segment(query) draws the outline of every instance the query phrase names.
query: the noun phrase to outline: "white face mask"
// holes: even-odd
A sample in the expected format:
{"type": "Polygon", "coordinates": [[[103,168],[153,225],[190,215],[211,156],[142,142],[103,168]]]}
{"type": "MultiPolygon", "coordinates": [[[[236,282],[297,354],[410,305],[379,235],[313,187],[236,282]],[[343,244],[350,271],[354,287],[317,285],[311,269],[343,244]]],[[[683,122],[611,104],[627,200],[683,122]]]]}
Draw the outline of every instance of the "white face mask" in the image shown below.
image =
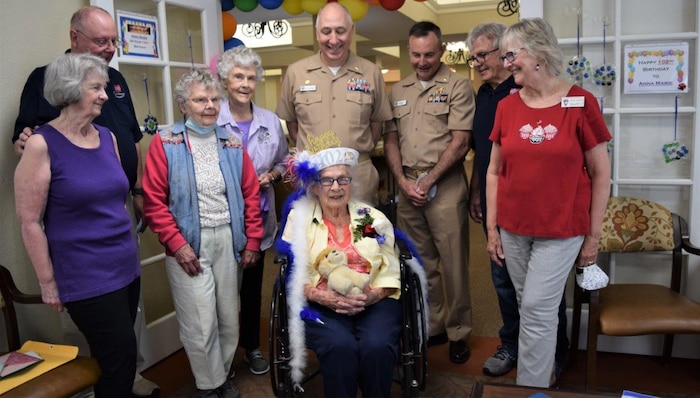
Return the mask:
{"type": "Polygon", "coordinates": [[[217,127],[216,123],[209,126],[203,126],[195,122],[193,118],[189,117],[186,121],[185,124],[186,127],[197,134],[202,136],[207,135],[214,131],[217,127]]]}

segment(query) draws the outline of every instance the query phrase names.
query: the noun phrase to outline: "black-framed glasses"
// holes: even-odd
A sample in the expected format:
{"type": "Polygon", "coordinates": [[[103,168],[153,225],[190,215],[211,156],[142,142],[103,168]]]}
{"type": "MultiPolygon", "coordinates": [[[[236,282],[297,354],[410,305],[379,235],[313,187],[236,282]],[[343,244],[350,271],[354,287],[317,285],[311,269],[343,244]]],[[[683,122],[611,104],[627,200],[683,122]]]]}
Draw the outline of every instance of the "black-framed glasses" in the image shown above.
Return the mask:
{"type": "Polygon", "coordinates": [[[349,177],[342,177],[334,178],[328,177],[324,177],[317,180],[320,185],[325,187],[329,187],[331,186],[336,182],[341,186],[350,184],[353,178],[349,177]]]}
{"type": "Polygon", "coordinates": [[[519,53],[526,48],[523,47],[507,52],[499,58],[503,64],[506,60],[511,63],[514,61],[518,53],[519,53]]]}
{"type": "Polygon", "coordinates": [[[466,61],[469,66],[473,68],[475,64],[477,61],[481,64],[483,64],[486,60],[486,59],[490,54],[499,50],[499,48],[498,48],[491,49],[493,50],[478,53],[469,57],[466,61]]]}
{"type": "Polygon", "coordinates": [[[122,43],[121,39],[113,38],[93,38],[89,36],[80,30],[78,29],[74,29],[85,37],[90,40],[96,45],[100,47],[107,47],[111,43],[115,47],[121,47],[122,43]]]}

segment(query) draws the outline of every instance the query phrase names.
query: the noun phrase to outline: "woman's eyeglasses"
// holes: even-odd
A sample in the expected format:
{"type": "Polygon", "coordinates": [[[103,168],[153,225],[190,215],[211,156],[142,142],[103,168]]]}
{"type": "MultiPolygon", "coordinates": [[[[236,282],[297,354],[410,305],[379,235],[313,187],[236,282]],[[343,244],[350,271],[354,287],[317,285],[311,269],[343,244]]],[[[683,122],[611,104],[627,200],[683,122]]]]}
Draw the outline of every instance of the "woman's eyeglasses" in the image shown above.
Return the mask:
{"type": "Polygon", "coordinates": [[[523,47],[507,52],[499,58],[503,64],[506,60],[511,63],[514,61],[518,53],[519,53],[526,48],[523,47]]]}
{"type": "Polygon", "coordinates": [[[481,64],[485,62],[487,57],[492,53],[499,50],[498,48],[494,48],[493,50],[484,52],[481,52],[467,58],[467,63],[472,69],[477,61],[481,64]]]}
{"type": "Polygon", "coordinates": [[[342,177],[334,178],[328,177],[324,177],[317,180],[321,186],[328,187],[332,186],[336,181],[340,186],[347,185],[351,183],[352,179],[351,177],[342,177]]]}

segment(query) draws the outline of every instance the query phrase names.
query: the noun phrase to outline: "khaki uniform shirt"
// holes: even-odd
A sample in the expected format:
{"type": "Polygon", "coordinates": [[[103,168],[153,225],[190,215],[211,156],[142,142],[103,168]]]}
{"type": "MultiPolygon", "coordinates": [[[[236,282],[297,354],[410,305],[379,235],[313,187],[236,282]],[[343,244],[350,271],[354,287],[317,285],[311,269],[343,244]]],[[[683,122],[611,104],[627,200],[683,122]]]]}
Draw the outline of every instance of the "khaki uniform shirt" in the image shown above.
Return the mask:
{"type": "Polygon", "coordinates": [[[289,65],[284,79],[276,112],[281,119],[298,123],[298,133],[296,147],[301,149],[308,148],[309,137],[316,137],[330,130],[336,134],[343,146],[355,149],[362,154],[367,154],[373,150],[374,146],[370,129],[370,122],[384,122],[391,119],[391,111],[385,91],[385,84],[379,68],[369,61],[350,53],[348,59],[335,76],[322,61],[319,53],[289,65]]]}
{"type": "Polygon", "coordinates": [[[385,124],[385,132],[398,131],[399,147],[403,166],[416,169],[431,168],[436,164],[452,139],[451,130],[460,130],[471,131],[475,106],[473,89],[469,80],[453,72],[444,64],[424,89],[415,74],[395,84],[392,88],[390,95],[393,119],[385,124]]]}

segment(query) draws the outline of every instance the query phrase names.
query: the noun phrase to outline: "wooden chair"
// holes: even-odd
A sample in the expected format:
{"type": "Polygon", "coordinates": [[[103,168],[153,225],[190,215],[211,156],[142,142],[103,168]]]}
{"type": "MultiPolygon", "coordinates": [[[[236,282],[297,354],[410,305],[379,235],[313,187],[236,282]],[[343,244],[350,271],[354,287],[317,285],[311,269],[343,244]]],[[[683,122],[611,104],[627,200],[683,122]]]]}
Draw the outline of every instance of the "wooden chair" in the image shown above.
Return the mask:
{"type": "MultiPolygon", "coordinates": [[[[69,397],[96,384],[100,374],[99,366],[93,357],[79,357],[17,387],[2,395],[3,398],[21,397],[26,398],[46,398],[69,397]]],[[[0,264],[0,308],[3,314],[9,352],[21,348],[16,312],[14,304],[42,304],[41,295],[31,295],[20,292],[16,286],[8,269],[0,264]]]]}
{"type": "MultiPolygon", "coordinates": [[[[574,359],[578,351],[579,330],[582,304],[589,303],[585,381],[587,390],[596,390],[596,359],[598,335],[627,336],[664,334],[663,363],[669,363],[672,350],[674,334],[689,334],[700,333],[700,304],[687,298],[680,293],[683,262],[683,251],[700,256],[700,249],[690,243],[687,224],[683,218],[657,203],[647,200],[629,197],[611,197],[608,203],[603,222],[600,252],[613,253],[668,252],[668,261],[655,260],[657,265],[670,271],[670,282],[669,286],[647,283],[611,283],[605,288],[595,291],[587,291],[575,286],[570,358],[574,359]]],[[[626,258],[618,256],[617,263],[622,264],[626,258]]],[[[645,272],[640,266],[639,272],[645,272]]],[[[636,264],[632,261],[625,264],[636,264]]]]}

